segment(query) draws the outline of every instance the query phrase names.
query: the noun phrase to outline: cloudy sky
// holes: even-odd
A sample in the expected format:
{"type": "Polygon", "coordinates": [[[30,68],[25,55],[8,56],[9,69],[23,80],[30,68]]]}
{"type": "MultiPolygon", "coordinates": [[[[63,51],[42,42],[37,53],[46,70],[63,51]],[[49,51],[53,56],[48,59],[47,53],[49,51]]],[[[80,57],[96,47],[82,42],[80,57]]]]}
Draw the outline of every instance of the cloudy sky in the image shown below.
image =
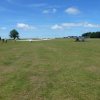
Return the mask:
{"type": "Polygon", "coordinates": [[[4,38],[8,38],[10,30],[15,29],[20,33],[20,37],[24,38],[28,38],[49,37],[61,37],[75,35],[80,35],[85,32],[92,31],[100,31],[100,0],[1,0],[0,3],[0,36],[4,38]]]}

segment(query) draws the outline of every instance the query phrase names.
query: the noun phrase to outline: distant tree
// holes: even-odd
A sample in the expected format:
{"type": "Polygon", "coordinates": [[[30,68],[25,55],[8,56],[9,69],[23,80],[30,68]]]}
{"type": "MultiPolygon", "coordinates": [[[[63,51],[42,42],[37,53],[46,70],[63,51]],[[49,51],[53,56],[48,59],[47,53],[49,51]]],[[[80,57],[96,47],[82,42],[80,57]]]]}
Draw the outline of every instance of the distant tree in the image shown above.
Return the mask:
{"type": "Polygon", "coordinates": [[[19,32],[18,34],[17,30],[14,29],[10,31],[10,35],[9,36],[14,39],[17,39],[15,38],[19,39],[19,32]]]}
{"type": "Polygon", "coordinates": [[[1,42],[1,38],[0,36],[0,40],[1,42]]]}

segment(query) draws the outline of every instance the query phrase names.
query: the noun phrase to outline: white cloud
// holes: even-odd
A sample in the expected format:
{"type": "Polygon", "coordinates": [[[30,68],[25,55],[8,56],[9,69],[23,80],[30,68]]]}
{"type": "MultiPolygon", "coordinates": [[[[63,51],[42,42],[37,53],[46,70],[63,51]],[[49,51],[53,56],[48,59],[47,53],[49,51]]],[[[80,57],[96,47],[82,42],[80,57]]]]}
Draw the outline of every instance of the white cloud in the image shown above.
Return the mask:
{"type": "Polygon", "coordinates": [[[34,4],[26,5],[29,7],[44,7],[48,4],[44,3],[36,3],[38,4],[34,4]]]}
{"type": "Polygon", "coordinates": [[[59,24],[61,25],[56,24],[51,27],[51,29],[62,29],[69,28],[78,27],[91,28],[100,28],[100,24],[96,24],[85,22],[81,22],[79,23],[65,23],[59,24]]]}
{"type": "Polygon", "coordinates": [[[44,14],[48,14],[49,12],[49,10],[44,10],[43,12],[44,14]]]}
{"type": "Polygon", "coordinates": [[[23,23],[17,23],[17,28],[25,30],[35,29],[36,27],[23,23]]]}
{"type": "Polygon", "coordinates": [[[47,9],[42,12],[42,13],[47,14],[52,13],[56,13],[57,11],[57,9],[53,8],[51,9],[47,9]]]}
{"type": "Polygon", "coordinates": [[[57,9],[53,8],[52,11],[52,13],[56,13],[57,11],[57,9]]]}
{"type": "Polygon", "coordinates": [[[100,28],[100,24],[94,24],[86,22],[84,23],[83,24],[84,27],[96,28],[100,28]]]}
{"type": "Polygon", "coordinates": [[[34,8],[44,7],[48,5],[45,3],[38,3],[30,4],[32,3],[28,4],[25,4],[21,3],[21,0],[5,0],[9,3],[12,4],[23,7],[33,8],[36,7],[34,8]]]}
{"type": "Polygon", "coordinates": [[[59,29],[63,29],[63,27],[57,24],[55,25],[54,25],[50,28],[54,30],[59,29]]]}
{"type": "Polygon", "coordinates": [[[0,6],[0,11],[3,12],[14,12],[12,10],[2,6],[0,6]]]}
{"type": "Polygon", "coordinates": [[[4,27],[0,27],[0,30],[6,30],[8,28],[4,27]]]}
{"type": "Polygon", "coordinates": [[[77,27],[82,26],[82,23],[63,23],[62,26],[65,27],[77,27]]]}
{"type": "Polygon", "coordinates": [[[16,1],[14,0],[5,0],[9,3],[14,3],[16,1]]]}
{"type": "Polygon", "coordinates": [[[6,0],[7,2],[11,2],[13,0],[6,0]]]}
{"type": "Polygon", "coordinates": [[[99,24],[95,24],[86,22],[82,22],[80,23],[63,23],[62,26],[65,27],[83,27],[96,28],[100,28],[100,25],[99,24]]]}
{"type": "Polygon", "coordinates": [[[80,10],[74,7],[70,7],[68,8],[64,11],[68,14],[75,15],[80,13],[80,10]]]}

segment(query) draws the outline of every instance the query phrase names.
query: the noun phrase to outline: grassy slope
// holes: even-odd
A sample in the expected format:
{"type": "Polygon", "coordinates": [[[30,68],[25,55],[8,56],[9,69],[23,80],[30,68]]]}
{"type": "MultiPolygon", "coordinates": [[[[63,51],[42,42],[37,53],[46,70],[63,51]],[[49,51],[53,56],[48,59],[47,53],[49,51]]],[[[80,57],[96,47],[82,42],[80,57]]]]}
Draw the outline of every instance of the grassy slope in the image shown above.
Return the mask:
{"type": "Polygon", "coordinates": [[[43,41],[30,43],[28,42],[9,42],[5,44],[0,43],[0,100],[100,100],[100,40],[88,40],[88,42],[80,43],[82,42],[74,42],[73,40],[59,39],[57,40],[43,41]]]}

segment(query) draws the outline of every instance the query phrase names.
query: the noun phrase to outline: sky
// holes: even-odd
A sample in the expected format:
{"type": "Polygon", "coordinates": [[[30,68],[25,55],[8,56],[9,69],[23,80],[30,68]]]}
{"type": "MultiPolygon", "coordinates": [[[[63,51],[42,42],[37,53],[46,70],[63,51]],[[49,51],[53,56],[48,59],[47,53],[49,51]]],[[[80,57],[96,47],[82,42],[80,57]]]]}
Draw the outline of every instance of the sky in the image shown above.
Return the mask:
{"type": "Polygon", "coordinates": [[[79,36],[84,33],[87,32],[100,31],[100,0],[1,0],[0,3],[0,37],[5,38],[9,38],[9,34],[12,29],[16,29],[19,32],[20,38],[51,38],[60,37],[75,36],[79,36]]]}

